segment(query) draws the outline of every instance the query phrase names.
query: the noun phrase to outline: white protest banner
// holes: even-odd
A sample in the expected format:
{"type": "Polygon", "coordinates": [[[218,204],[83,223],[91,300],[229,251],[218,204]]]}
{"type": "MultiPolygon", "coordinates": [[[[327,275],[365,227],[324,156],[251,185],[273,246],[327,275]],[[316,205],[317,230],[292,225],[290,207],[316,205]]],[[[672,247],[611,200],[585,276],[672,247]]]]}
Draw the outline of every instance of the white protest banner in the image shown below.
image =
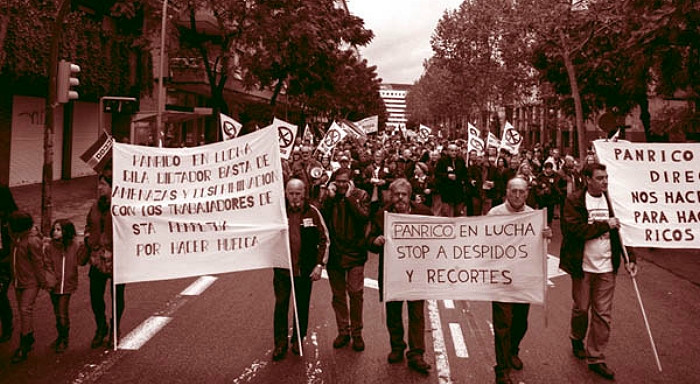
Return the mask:
{"type": "Polygon", "coordinates": [[[600,162],[606,166],[609,179],[609,195],[615,215],[622,223],[620,231],[624,245],[633,246],[668,248],[700,248],[700,144],[694,143],[663,144],[659,143],[634,143],[623,141],[608,141],[598,140],[593,143],[600,162]]]}
{"type": "Polygon", "coordinates": [[[348,133],[343,129],[334,121],[326,133],[322,141],[318,144],[317,150],[327,154],[331,152],[335,147],[348,133]]]}
{"type": "Polygon", "coordinates": [[[281,158],[288,159],[292,152],[297,133],[297,126],[280,119],[274,117],[272,124],[268,125],[262,129],[267,128],[273,127],[277,130],[281,158]]]}
{"type": "Polygon", "coordinates": [[[239,134],[242,127],[242,124],[234,119],[220,112],[220,123],[223,141],[230,140],[236,138],[239,134]]]}
{"type": "Polygon", "coordinates": [[[303,138],[304,141],[309,141],[313,146],[314,142],[314,136],[312,132],[311,133],[311,129],[308,124],[307,124],[304,131],[303,138]]]}
{"type": "Polygon", "coordinates": [[[467,144],[469,153],[474,149],[479,155],[484,154],[485,150],[484,140],[480,136],[481,132],[475,127],[470,123],[468,123],[468,140],[467,144]]]}
{"type": "Polygon", "coordinates": [[[379,125],[378,115],[374,115],[353,123],[367,134],[373,133],[377,133],[379,125]]]}
{"type": "Polygon", "coordinates": [[[289,268],[288,230],[286,217],[280,156],[276,129],[255,132],[235,139],[192,148],[158,148],[114,143],[112,207],[114,244],[114,283],[125,283],[160,280],[272,267],[289,268]]]}
{"type": "Polygon", "coordinates": [[[499,149],[505,149],[514,154],[518,153],[521,144],[523,140],[522,135],[508,122],[506,121],[499,149]]]}
{"type": "Polygon", "coordinates": [[[385,300],[410,300],[439,299],[544,303],[547,273],[545,240],[542,234],[546,221],[545,211],[540,210],[516,215],[500,216],[458,217],[450,218],[387,213],[385,217],[384,275],[385,300]]]}

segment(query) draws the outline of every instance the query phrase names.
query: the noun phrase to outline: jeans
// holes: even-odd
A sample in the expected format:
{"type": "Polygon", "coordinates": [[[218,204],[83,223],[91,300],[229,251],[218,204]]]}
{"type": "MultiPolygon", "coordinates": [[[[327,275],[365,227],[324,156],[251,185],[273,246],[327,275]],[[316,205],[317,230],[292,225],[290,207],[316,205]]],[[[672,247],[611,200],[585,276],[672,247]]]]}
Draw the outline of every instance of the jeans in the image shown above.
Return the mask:
{"type": "Polygon", "coordinates": [[[33,317],[34,305],[40,289],[39,287],[34,287],[30,288],[21,288],[15,289],[20,318],[20,326],[21,334],[25,335],[33,332],[34,328],[33,317]]]}
{"type": "Polygon", "coordinates": [[[572,289],[573,305],[571,319],[571,339],[578,340],[583,340],[587,333],[586,350],[588,364],[600,363],[605,361],[604,351],[609,341],[613,300],[615,285],[615,276],[614,272],[604,273],[592,273],[584,272],[583,278],[572,278],[572,289]],[[589,322],[589,312],[590,314],[590,325],[589,322]]]}
{"type": "MultiPolygon", "coordinates": [[[[408,342],[409,350],[406,356],[410,359],[413,355],[418,355],[422,356],[425,350],[425,343],[424,332],[425,328],[424,307],[425,300],[407,301],[408,321],[408,342]]],[[[407,345],[404,340],[404,329],[402,311],[404,301],[389,301],[385,303],[386,313],[386,323],[390,338],[390,343],[392,351],[401,351],[405,350],[407,345]]]]}
{"type": "MultiPolygon", "coordinates": [[[[287,347],[288,339],[288,317],[291,292],[291,280],[289,275],[289,271],[284,269],[274,268],[273,284],[275,296],[274,319],[274,340],[275,346],[287,347]]],[[[312,281],[308,274],[294,277],[294,283],[300,330],[299,334],[303,340],[306,335],[308,327],[309,306],[312,288],[312,281]]],[[[297,341],[296,321],[294,321],[293,341],[297,341]]]]}
{"type": "Polygon", "coordinates": [[[70,302],[71,294],[59,294],[51,293],[50,295],[56,320],[57,329],[60,329],[62,327],[68,328],[70,326],[69,311],[69,306],[70,302]]]}
{"type": "MultiPolygon", "coordinates": [[[[114,294],[110,280],[112,277],[99,271],[96,267],[92,266],[89,273],[90,283],[90,300],[93,313],[97,328],[102,329],[106,329],[106,322],[105,311],[106,307],[104,298],[107,285],[109,281],[111,295],[114,299],[114,294]]],[[[114,314],[112,319],[116,324],[116,329],[119,330],[120,320],[124,310],[125,303],[124,298],[125,284],[118,284],[116,287],[116,320],[114,314]]],[[[115,326],[114,322],[111,326],[115,326]]]]}
{"type": "Polygon", "coordinates": [[[327,270],[332,293],[332,305],[335,313],[338,331],[339,335],[361,336],[363,325],[363,297],[364,275],[364,266],[356,266],[347,269],[339,268],[330,268],[327,270]],[[349,298],[349,310],[348,307],[348,296],[349,298]]]}
{"type": "Polygon", "coordinates": [[[494,342],[496,358],[496,370],[506,370],[510,368],[511,362],[511,356],[518,355],[519,351],[519,346],[528,328],[528,317],[530,304],[522,303],[492,302],[492,318],[494,330],[494,342]]]}

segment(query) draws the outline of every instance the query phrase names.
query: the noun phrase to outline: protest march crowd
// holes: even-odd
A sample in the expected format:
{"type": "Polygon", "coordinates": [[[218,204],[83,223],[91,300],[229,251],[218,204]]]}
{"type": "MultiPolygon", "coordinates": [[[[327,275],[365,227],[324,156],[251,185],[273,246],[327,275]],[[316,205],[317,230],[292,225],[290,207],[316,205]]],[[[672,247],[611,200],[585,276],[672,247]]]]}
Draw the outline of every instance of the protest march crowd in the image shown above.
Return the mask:
{"type": "MultiPolygon", "coordinates": [[[[606,364],[604,353],[610,330],[615,275],[622,262],[631,274],[637,273],[632,252],[625,259],[619,237],[619,221],[613,216],[605,194],[608,182],[606,170],[590,149],[581,165],[570,155],[562,156],[558,148],[545,148],[538,144],[513,153],[490,146],[484,154],[468,149],[466,140],[444,140],[431,136],[421,140],[383,133],[369,139],[347,136],[327,153],[318,149],[310,139],[297,138],[289,160],[282,159],[292,265],[290,269],[274,268],[273,284],[275,293],[273,361],[284,359],[291,343],[291,352],[300,355],[307,329],[312,283],[321,279],[323,269],[327,269],[338,333],[332,344],[335,349],[350,346],[360,353],[366,346],[362,335],[364,268],[369,252],[379,254],[380,300],[382,296],[382,280],[385,237],[383,217],[387,212],[446,217],[493,215],[511,215],[536,209],[547,209],[547,227],[542,236],[550,238],[552,221],[559,219],[562,230],[561,268],[571,275],[573,301],[570,336],[573,355],[587,361],[590,370],[610,380],[615,374],[606,364]],[[294,323],[290,342],[288,321],[293,279],[299,324],[294,323]]],[[[1,343],[11,340],[13,332],[13,314],[8,298],[9,287],[14,287],[19,315],[20,344],[11,361],[18,364],[27,359],[33,343],[33,308],[40,289],[49,290],[56,319],[57,338],[51,346],[59,354],[68,348],[70,324],[69,304],[71,294],[77,290],[78,266],[89,265],[90,296],[96,331],[90,347],[112,346],[111,328],[118,332],[124,308],[125,284],[116,285],[117,312],[108,323],[105,313],[105,291],[112,274],[112,216],[110,210],[112,176],[109,164],[99,175],[98,197],[88,213],[84,241],[78,241],[74,223],[62,219],[56,220],[47,239],[36,230],[31,216],[17,207],[8,188],[0,189],[0,222],[2,229],[0,276],[0,320],[2,324],[1,343]]],[[[407,301],[408,327],[404,327],[401,301],[386,301],[386,324],[390,341],[389,364],[406,361],[409,368],[426,375],[432,368],[426,360],[424,300],[407,301]]],[[[517,352],[527,329],[529,304],[492,302],[496,358],[495,375],[497,383],[511,383],[510,371],[524,369],[517,352]]]]}

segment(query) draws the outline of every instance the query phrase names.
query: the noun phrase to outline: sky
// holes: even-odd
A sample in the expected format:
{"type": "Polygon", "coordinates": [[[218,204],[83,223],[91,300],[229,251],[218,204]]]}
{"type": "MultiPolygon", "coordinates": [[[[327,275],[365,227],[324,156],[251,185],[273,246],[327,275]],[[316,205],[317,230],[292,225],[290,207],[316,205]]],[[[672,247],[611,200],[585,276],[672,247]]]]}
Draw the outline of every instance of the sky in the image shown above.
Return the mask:
{"type": "Polygon", "coordinates": [[[354,15],[364,19],[365,27],[372,30],[376,36],[369,45],[359,49],[362,56],[367,59],[370,65],[376,65],[378,74],[384,83],[391,83],[412,84],[419,79],[423,71],[423,62],[432,56],[432,50],[430,44],[430,38],[445,9],[453,10],[461,4],[463,0],[347,0],[348,10],[354,15]]]}

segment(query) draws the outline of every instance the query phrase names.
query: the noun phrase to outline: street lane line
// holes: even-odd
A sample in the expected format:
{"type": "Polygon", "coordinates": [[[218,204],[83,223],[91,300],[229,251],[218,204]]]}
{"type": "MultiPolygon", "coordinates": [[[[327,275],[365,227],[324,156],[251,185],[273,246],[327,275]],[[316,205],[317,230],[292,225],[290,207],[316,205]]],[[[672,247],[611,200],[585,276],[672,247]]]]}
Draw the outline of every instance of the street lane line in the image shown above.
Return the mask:
{"type": "Polygon", "coordinates": [[[313,346],[313,354],[307,354],[311,359],[311,361],[306,362],[306,368],[307,384],[320,384],[324,383],[322,376],[323,370],[321,367],[321,362],[318,344],[317,331],[312,331],[309,338],[311,346],[313,346]]]}
{"type": "Polygon", "coordinates": [[[444,303],[445,308],[449,309],[453,309],[455,308],[453,300],[443,300],[443,305],[444,303]]]}
{"type": "Polygon", "coordinates": [[[157,316],[152,316],[142,323],[119,342],[118,349],[131,350],[138,350],[152,337],[173,319],[171,317],[157,316]]]}
{"type": "Polygon", "coordinates": [[[450,384],[452,383],[448,357],[446,351],[444,337],[442,331],[442,325],[438,306],[435,300],[428,300],[428,310],[430,322],[433,333],[433,344],[435,356],[435,362],[437,371],[438,383],[443,384],[450,384]]]}
{"type": "Polygon", "coordinates": [[[197,280],[180,293],[180,295],[185,296],[196,296],[202,293],[211,285],[217,280],[217,277],[211,276],[200,276],[197,280]]]}
{"type": "MultiPolygon", "coordinates": [[[[373,279],[368,278],[364,278],[364,286],[368,288],[377,289],[378,291],[378,281],[373,279]]],[[[325,269],[322,272],[322,278],[327,279],[328,279],[328,275],[325,269]]]]}
{"type": "MultiPolygon", "coordinates": [[[[237,378],[233,380],[233,384],[247,383],[252,381],[257,375],[260,372],[267,366],[268,362],[266,361],[256,359],[251,366],[247,367],[243,373],[237,378]]],[[[272,350],[268,350],[267,354],[271,354],[272,350]]]]}
{"type": "Polygon", "coordinates": [[[462,329],[460,323],[449,323],[449,327],[451,332],[453,343],[455,350],[456,356],[462,358],[468,358],[469,356],[468,351],[463,335],[462,329]]]}

